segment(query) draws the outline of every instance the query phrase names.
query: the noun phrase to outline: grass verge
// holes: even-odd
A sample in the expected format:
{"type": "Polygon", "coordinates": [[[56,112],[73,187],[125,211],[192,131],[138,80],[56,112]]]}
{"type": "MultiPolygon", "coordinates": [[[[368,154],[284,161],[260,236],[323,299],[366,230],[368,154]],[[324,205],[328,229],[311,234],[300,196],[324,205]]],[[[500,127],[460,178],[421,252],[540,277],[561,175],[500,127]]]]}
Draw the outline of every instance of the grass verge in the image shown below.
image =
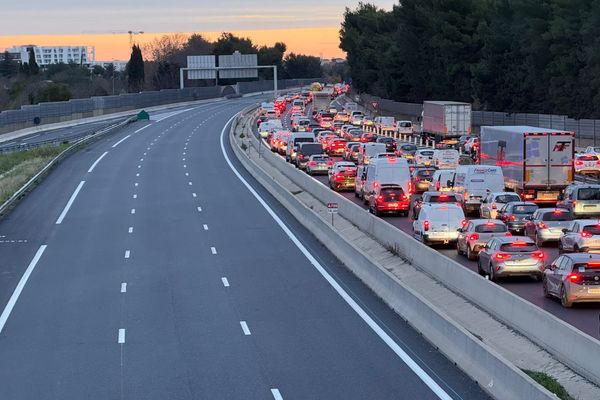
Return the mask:
{"type": "Polygon", "coordinates": [[[59,146],[50,146],[19,152],[0,154],[0,205],[7,200],[46,165],[46,164],[69,146],[69,144],[63,144],[59,146]]]}
{"type": "Polygon", "coordinates": [[[566,390],[560,383],[550,376],[542,372],[538,372],[524,369],[523,371],[533,379],[541,385],[550,391],[555,394],[562,400],[576,400],[570,396],[566,390]]]}

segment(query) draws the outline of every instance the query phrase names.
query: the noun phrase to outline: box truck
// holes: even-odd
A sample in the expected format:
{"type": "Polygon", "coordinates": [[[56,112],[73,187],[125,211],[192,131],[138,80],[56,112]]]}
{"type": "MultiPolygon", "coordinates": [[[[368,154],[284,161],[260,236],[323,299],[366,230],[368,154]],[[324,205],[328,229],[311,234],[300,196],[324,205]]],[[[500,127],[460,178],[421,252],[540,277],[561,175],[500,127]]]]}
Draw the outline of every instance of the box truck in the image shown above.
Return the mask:
{"type": "Polygon", "coordinates": [[[469,135],[471,132],[471,104],[451,101],[426,101],[423,103],[422,122],[422,132],[427,136],[433,137],[437,142],[451,139],[455,139],[463,135],[469,135]]]}
{"type": "Polygon", "coordinates": [[[506,188],[519,194],[524,201],[531,201],[542,204],[555,204],[567,185],[573,183],[574,173],[574,133],[566,131],[527,126],[481,126],[479,158],[482,165],[496,165],[502,167],[506,188]]]}

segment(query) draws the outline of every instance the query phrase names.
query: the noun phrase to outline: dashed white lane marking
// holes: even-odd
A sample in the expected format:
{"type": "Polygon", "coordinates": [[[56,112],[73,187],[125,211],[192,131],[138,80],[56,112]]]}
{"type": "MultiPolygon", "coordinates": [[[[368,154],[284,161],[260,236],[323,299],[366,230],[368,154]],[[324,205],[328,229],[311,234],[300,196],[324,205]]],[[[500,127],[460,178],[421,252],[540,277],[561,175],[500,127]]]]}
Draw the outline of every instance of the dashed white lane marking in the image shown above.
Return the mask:
{"type": "Polygon", "coordinates": [[[30,276],[43,254],[47,247],[47,245],[42,245],[38,250],[21,278],[9,300],[0,316],[0,332],[1,334],[7,321],[18,299],[30,276]]]}
{"type": "Polygon", "coordinates": [[[143,127],[138,129],[133,132],[136,133],[137,133],[141,131],[150,126],[152,125],[150,124],[144,126],[143,127]]]}
{"type": "Polygon", "coordinates": [[[186,166],[184,163],[183,168],[187,168],[187,164],[186,166]]]}
{"type": "Polygon", "coordinates": [[[390,337],[340,285],[315,258],[266,202],[242,176],[235,168],[226,152],[224,143],[225,139],[225,133],[229,124],[240,114],[236,114],[226,122],[222,130],[220,137],[220,145],[223,156],[231,170],[256,199],[315,268],[340,296],[375,333],[422,381],[426,385],[442,400],[451,400],[452,398],[438,384],[434,379],[430,376],[390,337]]]}
{"type": "Polygon", "coordinates": [[[122,293],[126,293],[127,291],[127,283],[123,282],[122,284],[121,282],[121,288],[120,292],[122,293]]]}
{"type": "Polygon", "coordinates": [[[136,182],[134,185],[135,185],[136,187],[140,184],[136,182]]]}
{"type": "Polygon", "coordinates": [[[205,224],[204,223],[203,228],[205,231],[208,231],[208,226],[209,225],[205,224]]]}
{"type": "Polygon", "coordinates": [[[125,257],[125,259],[129,259],[130,257],[130,250],[126,250],[125,253],[124,259],[125,257]]]}
{"type": "Polygon", "coordinates": [[[125,342],[125,337],[126,333],[125,329],[119,329],[118,334],[118,343],[120,344],[124,344],[125,342]]]}
{"type": "Polygon", "coordinates": [[[185,176],[189,176],[189,172],[188,174],[186,171],[185,176]]]}
{"type": "Polygon", "coordinates": [[[271,391],[272,394],[274,399],[277,400],[283,400],[283,398],[280,392],[277,388],[272,388],[271,391]]]}
{"type": "Polygon", "coordinates": [[[85,181],[81,181],[70,198],[62,212],[56,222],[56,224],[61,224],[68,212],[80,191],[85,183],[85,181]]]}
{"type": "Polygon", "coordinates": [[[104,152],[91,166],[88,170],[88,173],[91,173],[97,165],[108,153],[109,152],[104,152]]]}
{"type": "Polygon", "coordinates": [[[141,165],[138,165],[138,169],[141,168],[141,165]]]}
{"type": "Polygon", "coordinates": [[[185,157],[184,159],[183,157],[182,161],[186,161],[185,157]]]}
{"type": "Polygon", "coordinates": [[[138,195],[137,197],[137,194],[134,194],[133,197],[133,199],[137,199],[138,195]]]}
{"type": "Polygon", "coordinates": [[[133,227],[129,227],[128,232],[129,233],[133,233],[133,227]]]}
{"type": "Polygon", "coordinates": [[[136,177],[139,177],[140,175],[140,173],[136,173],[136,177]]]}
{"type": "Polygon", "coordinates": [[[199,212],[203,211],[202,210],[202,209],[199,205],[197,208],[198,213],[199,212]]]}
{"type": "Polygon", "coordinates": [[[148,154],[145,152],[142,154],[145,156],[148,154]]]}
{"type": "Polygon", "coordinates": [[[135,214],[136,212],[135,208],[132,208],[131,210],[131,214],[135,214]]]}
{"type": "Polygon", "coordinates": [[[229,287],[230,285],[227,278],[226,277],[222,277],[221,279],[224,286],[225,287],[229,287]]]}
{"type": "Polygon", "coordinates": [[[187,183],[189,184],[187,185],[192,186],[192,182],[191,181],[187,183]]]}
{"type": "Polygon", "coordinates": [[[247,324],[246,321],[240,321],[240,324],[245,335],[251,335],[251,333],[247,324]]]}
{"type": "Polygon", "coordinates": [[[217,253],[217,251],[215,247],[211,247],[211,253],[214,255],[218,254],[217,253]]]}
{"type": "Polygon", "coordinates": [[[128,135],[126,136],[114,144],[113,143],[112,148],[115,148],[116,147],[131,136],[132,135],[128,135]]]}
{"type": "Polygon", "coordinates": [[[141,157],[140,162],[143,162],[144,160],[144,158],[142,158],[141,157]]]}
{"type": "Polygon", "coordinates": [[[196,193],[192,193],[192,195],[195,199],[197,196],[197,194],[196,193]]]}

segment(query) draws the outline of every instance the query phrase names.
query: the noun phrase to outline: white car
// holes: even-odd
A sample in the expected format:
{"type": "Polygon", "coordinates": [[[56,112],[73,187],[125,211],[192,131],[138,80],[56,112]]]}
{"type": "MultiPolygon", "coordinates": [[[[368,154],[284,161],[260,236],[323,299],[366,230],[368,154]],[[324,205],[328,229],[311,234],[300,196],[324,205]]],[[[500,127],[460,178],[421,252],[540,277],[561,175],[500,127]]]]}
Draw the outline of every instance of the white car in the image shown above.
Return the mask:
{"type": "Polygon", "coordinates": [[[428,166],[432,165],[434,153],[434,150],[426,148],[427,149],[417,149],[414,156],[413,161],[414,165],[421,165],[428,166]]]}
{"type": "Polygon", "coordinates": [[[497,212],[500,207],[505,204],[511,202],[518,202],[522,201],[519,195],[513,192],[492,192],[487,195],[482,201],[480,208],[480,214],[482,219],[488,218],[491,219],[495,219],[497,216],[497,212]]]}
{"type": "Polygon", "coordinates": [[[462,208],[456,204],[440,203],[425,203],[422,207],[418,217],[413,223],[413,235],[425,244],[440,243],[446,244],[456,242],[459,233],[458,230],[465,226],[466,222],[464,213],[462,208]]]}
{"type": "Polygon", "coordinates": [[[600,147],[588,146],[584,151],[584,153],[590,154],[595,154],[600,155],[600,147]]]}
{"type": "Polygon", "coordinates": [[[575,173],[583,175],[600,176],[600,153],[588,153],[579,154],[575,155],[574,164],[575,173]]]}

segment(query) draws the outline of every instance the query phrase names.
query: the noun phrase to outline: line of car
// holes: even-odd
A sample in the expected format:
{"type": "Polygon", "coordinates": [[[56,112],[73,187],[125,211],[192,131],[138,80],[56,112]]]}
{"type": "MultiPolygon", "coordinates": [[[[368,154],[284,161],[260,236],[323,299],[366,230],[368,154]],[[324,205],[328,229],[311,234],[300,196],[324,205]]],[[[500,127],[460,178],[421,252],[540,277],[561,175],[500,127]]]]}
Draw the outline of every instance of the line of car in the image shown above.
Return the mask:
{"type": "MultiPolygon", "coordinates": [[[[558,297],[565,308],[576,302],[600,302],[600,220],[591,218],[600,217],[600,185],[579,184],[569,185],[555,208],[540,208],[534,202],[524,202],[515,192],[505,192],[501,167],[459,164],[460,159],[456,150],[420,148],[415,145],[365,131],[360,127],[334,119],[330,127],[321,127],[315,114],[316,124],[309,120],[308,129],[298,133],[275,128],[265,139],[271,150],[279,153],[291,162],[311,175],[326,174],[329,186],[336,191],[350,190],[365,203],[368,210],[376,215],[395,214],[412,217],[413,236],[427,244],[451,244],[456,246],[457,253],[477,262],[477,271],[494,281],[509,276],[529,276],[541,281],[544,295],[558,297]],[[542,247],[553,242],[558,242],[559,256],[549,264],[542,247]],[[477,218],[466,219],[471,214],[477,218]]],[[[341,115],[353,113],[352,106],[341,115]]],[[[305,116],[306,108],[295,111],[305,116]]],[[[332,106],[328,113],[337,111],[332,106]]]]}

